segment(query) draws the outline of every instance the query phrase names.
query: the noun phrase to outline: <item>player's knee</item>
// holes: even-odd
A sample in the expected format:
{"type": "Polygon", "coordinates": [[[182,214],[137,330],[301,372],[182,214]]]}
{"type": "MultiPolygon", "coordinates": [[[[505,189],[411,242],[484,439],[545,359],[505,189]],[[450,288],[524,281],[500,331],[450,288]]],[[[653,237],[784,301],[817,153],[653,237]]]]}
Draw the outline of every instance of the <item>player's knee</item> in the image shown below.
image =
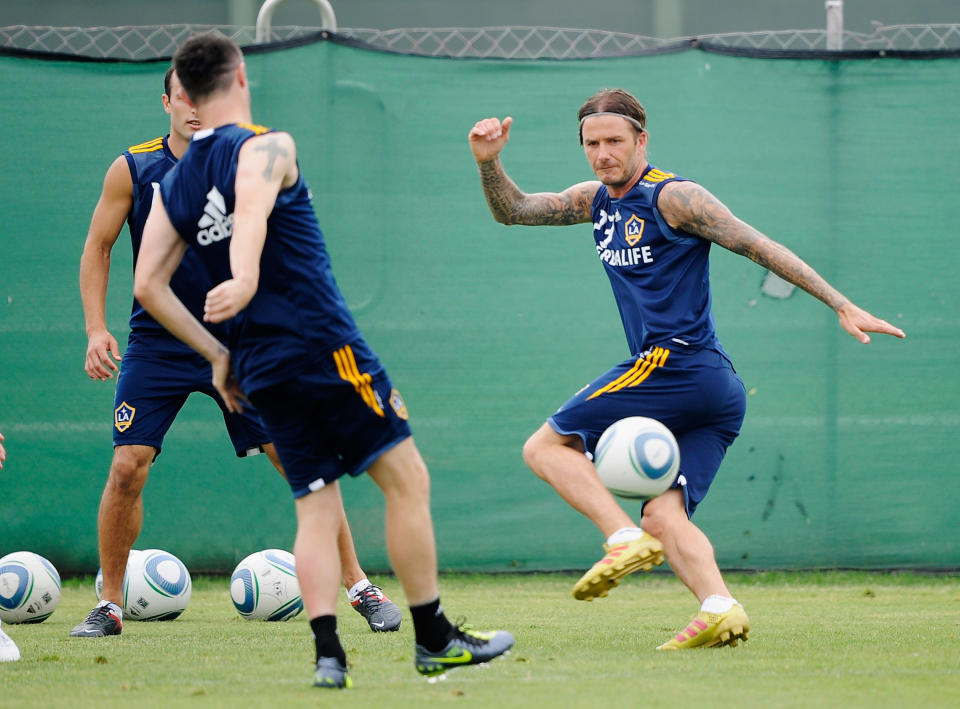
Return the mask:
{"type": "Polygon", "coordinates": [[[543,449],[543,444],[535,433],[525,442],[522,448],[522,457],[527,466],[539,476],[538,470],[540,466],[537,464],[543,449]]]}
{"type": "Polygon", "coordinates": [[[658,538],[662,538],[667,528],[667,522],[662,515],[649,512],[645,509],[643,513],[641,525],[644,531],[658,538]]]}
{"type": "Polygon", "coordinates": [[[670,537],[681,525],[690,524],[682,505],[682,494],[679,506],[671,499],[672,495],[669,490],[665,495],[650,501],[644,506],[642,517],[642,528],[648,533],[659,538],[670,537]]]}
{"type": "Polygon", "coordinates": [[[414,445],[401,444],[382,457],[369,471],[386,496],[395,496],[409,498],[429,498],[430,482],[427,466],[414,445]]]}
{"type": "Polygon", "coordinates": [[[145,451],[135,450],[125,447],[116,448],[109,475],[108,485],[123,495],[138,495],[144,487],[153,457],[152,449],[145,451]]]}
{"type": "Polygon", "coordinates": [[[429,496],[430,486],[429,472],[422,458],[419,455],[409,461],[409,465],[405,466],[402,472],[400,479],[401,483],[409,494],[415,495],[419,497],[425,496],[429,496]]]}

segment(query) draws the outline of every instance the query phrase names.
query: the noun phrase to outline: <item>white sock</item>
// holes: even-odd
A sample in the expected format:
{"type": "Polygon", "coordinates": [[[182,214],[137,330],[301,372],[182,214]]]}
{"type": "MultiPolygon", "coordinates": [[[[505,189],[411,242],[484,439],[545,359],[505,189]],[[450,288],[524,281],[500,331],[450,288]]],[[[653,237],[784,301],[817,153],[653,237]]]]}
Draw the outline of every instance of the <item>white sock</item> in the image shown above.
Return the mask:
{"type": "Polygon", "coordinates": [[[642,528],[626,527],[618,530],[607,538],[607,545],[612,545],[638,539],[644,534],[642,528]]]}
{"type": "Polygon", "coordinates": [[[107,600],[101,600],[96,607],[110,606],[110,608],[122,623],[123,611],[118,605],[107,600]]]}
{"type": "Polygon", "coordinates": [[[366,578],[365,578],[353,585],[350,589],[346,591],[348,599],[352,602],[360,596],[361,592],[372,585],[370,581],[366,578]]]}
{"type": "Polygon", "coordinates": [[[717,614],[729,611],[737,601],[732,598],[719,595],[709,595],[703,602],[701,608],[701,612],[715,613],[717,614]]]}

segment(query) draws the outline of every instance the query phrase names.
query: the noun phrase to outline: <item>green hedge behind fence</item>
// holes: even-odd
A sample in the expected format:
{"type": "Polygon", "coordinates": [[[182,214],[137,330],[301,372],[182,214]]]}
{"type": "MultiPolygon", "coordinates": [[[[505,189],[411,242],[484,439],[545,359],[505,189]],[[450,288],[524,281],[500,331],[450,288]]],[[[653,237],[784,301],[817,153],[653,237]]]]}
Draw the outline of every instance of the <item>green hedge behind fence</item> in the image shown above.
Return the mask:
{"type": "MultiPolygon", "coordinates": [[[[589,227],[503,227],[487,211],[465,136],[476,119],[492,115],[516,118],[503,163],[523,190],[558,190],[593,176],[577,143],[576,108],[598,87],[622,86],[636,93],[648,110],[652,163],[700,181],[747,221],[791,247],[857,303],[907,330],[906,342],[883,337],[864,347],[841,331],[831,310],[799,291],[782,300],[763,295],[764,270],[717,247],[711,265],[718,331],[749,391],[747,420],[696,520],[712,539],[722,567],[960,567],[957,458],[960,451],[958,273],[960,61],[817,61],[738,59],[692,51],[651,57],[561,62],[464,61],[389,55],[324,42],[248,56],[256,121],[292,132],[342,288],[365,332],[407,400],[417,441],[432,471],[434,515],[442,569],[583,569],[600,553],[601,535],[524,467],[520,445],[567,396],[629,354],[589,227]]],[[[124,148],[164,133],[169,125],[160,103],[164,64],[98,64],[0,57],[2,229],[0,233],[0,430],[6,435],[9,460],[0,475],[0,553],[26,548],[41,553],[66,573],[96,571],[96,512],[111,457],[113,385],[89,381],[82,370],[86,340],[77,286],[78,258],[106,167],[124,148]]],[[[246,553],[269,546],[291,547],[295,523],[289,491],[265,459],[236,460],[214,403],[196,395],[175,422],[146,487],[144,528],[136,547],[168,548],[195,570],[229,571],[246,553]]],[[[370,570],[386,569],[380,494],[368,478],[343,484],[360,560],[370,570]]],[[[107,316],[113,333],[125,344],[132,286],[130,243],[125,231],[115,249],[107,316]]]]}

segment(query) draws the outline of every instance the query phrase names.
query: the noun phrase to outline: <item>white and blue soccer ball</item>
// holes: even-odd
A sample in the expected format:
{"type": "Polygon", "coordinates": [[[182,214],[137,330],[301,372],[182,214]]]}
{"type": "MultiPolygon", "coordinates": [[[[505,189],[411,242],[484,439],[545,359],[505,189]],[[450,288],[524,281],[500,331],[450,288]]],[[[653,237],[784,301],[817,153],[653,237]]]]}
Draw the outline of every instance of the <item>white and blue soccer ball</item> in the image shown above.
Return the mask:
{"type": "Polygon", "coordinates": [[[629,417],[620,420],[608,427],[601,436],[595,449],[594,462],[599,479],[615,495],[626,498],[639,499],[650,499],[661,494],[671,487],[678,474],[680,463],[680,455],[678,445],[671,431],[659,421],[645,417],[629,417]]]}
{"type": "MultiPolygon", "coordinates": [[[[132,550],[129,555],[122,587],[124,620],[155,621],[174,620],[187,608],[192,592],[192,581],[188,570],[181,560],[171,553],[156,549],[132,550]]],[[[102,569],[98,574],[96,585],[98,599],[102,589],[102,569]]]]}
{"type": "Polygon", "coordinates": [[[6,555],[0,558],[0,620],[7,623],[40,623],[54,612],[61,598],[61,580],[56,568],[44,557],[30,551],[18,551],[6,555]]]}
{"type": "Polygon", "coordinates": [[[290,620],[304,609],[295,567],[294,554],[278,549],[266,549],[249,555],[238,564],[231,577],[230,588],[231,599],[236,610],[243,618],[273,621],[290,620]]]}

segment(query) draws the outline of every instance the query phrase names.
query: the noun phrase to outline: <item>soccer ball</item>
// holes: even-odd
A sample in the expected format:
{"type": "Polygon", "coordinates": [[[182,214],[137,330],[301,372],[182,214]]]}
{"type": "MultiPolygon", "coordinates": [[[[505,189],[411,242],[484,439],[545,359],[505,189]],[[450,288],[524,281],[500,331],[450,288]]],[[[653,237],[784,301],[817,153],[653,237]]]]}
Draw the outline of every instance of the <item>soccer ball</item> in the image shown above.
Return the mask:
{"type": "Polygon", "coordinates": [[[669,429],[657,420],[644,417],[629,417],[618,421],[605,430],[597,443],[594,460],[598,475],[602,483],[614,494],[621,497],[639,499],[648,499],[658,496],[670,488],[679,473],[680,457],[677,442],[669,429]]]}
{"type": "Polygon", "coordinates": [[[172,554],[162,550],[148,549],[141,551],[130,551],[123,586],[123,603],[124,620],[157,621],[175,619],[187,608],[192,592],[191,576],[182,561],[172,554]]]}
{"type": "Polygon", "coordinates": [[[285,550],[268,549],[250,554],[240,562],[231,576],[230,591],[233,604],[239,614],[245,618],[272,621],[287,620],[299,614],[304,607],[296,574],[294,556],[285,550]]]}
{"type": "Polygon", "coordinates": [[[45,558],[29,551],[20,551],[8,554],[0,559],[0,620],[13,624],[42,622],[54,612],[61,598],[61,582],[57,569],[45,558]]]}

